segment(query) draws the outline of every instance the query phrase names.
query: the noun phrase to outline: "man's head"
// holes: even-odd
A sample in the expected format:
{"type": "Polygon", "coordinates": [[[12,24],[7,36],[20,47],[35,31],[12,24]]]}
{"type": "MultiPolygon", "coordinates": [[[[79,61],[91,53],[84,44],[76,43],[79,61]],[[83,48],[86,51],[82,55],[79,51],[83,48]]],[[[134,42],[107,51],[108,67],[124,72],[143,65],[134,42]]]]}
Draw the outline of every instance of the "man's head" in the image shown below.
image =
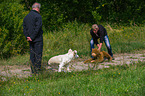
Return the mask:
{"type": "Polygon", "coordinates": [[[96,48],[93,49],[92,47],[92,53],[91,53],[93,57],[95,57],[99,55],[100,55],[100,50],[99,50],[96,48]]]}
{"type": "Polygon", "coordinates": [[[100,29],[99,28],[97,24],[93,24],[92,27],[94,33],[98,33],[96,32],[100,29]]]}
{"type": "Polygon", "coordinates": [[[32,5],[32,10],[35,10],[39,12],[40,13],[41,4],[36,2],[32,5]]]}

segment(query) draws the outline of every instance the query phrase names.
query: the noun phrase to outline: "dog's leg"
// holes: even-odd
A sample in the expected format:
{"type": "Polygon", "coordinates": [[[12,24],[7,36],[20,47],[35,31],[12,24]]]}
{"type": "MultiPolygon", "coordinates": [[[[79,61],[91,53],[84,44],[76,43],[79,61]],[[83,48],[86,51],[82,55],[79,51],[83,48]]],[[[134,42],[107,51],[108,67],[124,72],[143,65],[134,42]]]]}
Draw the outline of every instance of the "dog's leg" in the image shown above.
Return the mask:
{"type": "Polygon", "coordinates": [[[71,72],[69,68],[69,63],[67,66],[67,71],[70,72],[71,72]]]}
{"type": "Polygon", "coordinates": [[[107,52],[103,51],[104,56],[110,61],[112,61],[112,58],[107,52]]]}
{"type": "Polygon", "coordinates": [[[104,61],[104,57],[102,56],[100,56],[99,61],[99,62],[103,62],[104,61]]]}
{"type": "Polygon", "coordinates": [[[86,63],[90,62],[94,59],[91,59],[93,58],[89,59],[83,62],[86,63]]]}
{"type": "Polygon", "coordinates": [[[61,69],[63,66],[64,65],[63,62],[59,64],[58,72],[61,72],[61,69]]]}

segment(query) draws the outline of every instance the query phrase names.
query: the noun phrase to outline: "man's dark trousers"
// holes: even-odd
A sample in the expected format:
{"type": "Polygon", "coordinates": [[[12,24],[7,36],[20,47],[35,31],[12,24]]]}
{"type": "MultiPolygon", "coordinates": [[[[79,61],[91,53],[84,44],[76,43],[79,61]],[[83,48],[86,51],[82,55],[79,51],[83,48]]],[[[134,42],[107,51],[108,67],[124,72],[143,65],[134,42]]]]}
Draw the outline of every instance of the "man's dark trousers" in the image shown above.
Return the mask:
{"type": "Polygon", "coordinates": [[[32,73],[39,73],[40,70],[41,72],[41,63],[42,57],[43,45],[43,41],[38,41],[40,42],[29,42],[30,46],[30,53],[31,67],[32,73]]]}

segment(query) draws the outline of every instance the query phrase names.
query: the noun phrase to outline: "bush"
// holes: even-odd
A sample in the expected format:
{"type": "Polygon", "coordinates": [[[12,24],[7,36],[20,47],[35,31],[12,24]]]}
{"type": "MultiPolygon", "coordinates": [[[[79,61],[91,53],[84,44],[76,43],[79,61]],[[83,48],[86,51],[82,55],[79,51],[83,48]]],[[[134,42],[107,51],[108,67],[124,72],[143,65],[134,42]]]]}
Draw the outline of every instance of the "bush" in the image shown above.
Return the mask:
{"type": "Polygon", "coordinates": [[[11,3],[10,2],[8,3],[2,2],[0,5],[0,15],[1,13],[0,17],[1,21],[0,26],[1,27],[0,30],[0,57],[10,57],[12,55],[17,55],[17,53],[21,54],[24,52],[25,46],[26,48],[28,43],[27,43],[23,34],[23,29],[22,25],[23,23],[23,19],[26,14],[29,14],[27,13],[29,12],[24,10],[24,5],[19,4],[19,2],[11,3]]]}

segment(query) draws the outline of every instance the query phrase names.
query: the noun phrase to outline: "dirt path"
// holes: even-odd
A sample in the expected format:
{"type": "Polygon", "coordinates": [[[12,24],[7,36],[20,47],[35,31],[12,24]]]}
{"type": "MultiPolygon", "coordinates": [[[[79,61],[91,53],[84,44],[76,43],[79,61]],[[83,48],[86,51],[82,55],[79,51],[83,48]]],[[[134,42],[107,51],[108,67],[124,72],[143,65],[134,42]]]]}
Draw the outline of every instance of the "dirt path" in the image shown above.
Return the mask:
{"type": "MultiPolygon", "coordinates": [[[[130,64],[136,63],[140,61],[143,62],[145,62],[145,49],[144,51],[136,53],[137,54],[126,54],[128,53],[120,54],[114,54],[115,60],[113,60],[110,62],[109,63],[106,59],[103,63],[98,64],[98,66],[94,68],[94,70],[104,68],[109,68],[109,65],[115,65],[130,64]]],[[[0,66],[0,76],[2,76],[2,77],[5,81],[5,77],[7,77],[16,76],[20,78],[22,77],[26,77],[30,76],[30,67],[25,65],[21,66],[16,65],[14,66],[0,66]]],[[[85,59],[77,58],[79,59],[73,60],[70,64],[70,70],[73,71],[78,71],[87,70],[91,67],[92,69],[93,65],[94,64],[84,64],[83,61],[87,60],[85,59]]],[[[57,71],[58,70],[49,66],[46,68],[49,72],[49,70],[57,71]]],[[[66,70],[65,68],[64,71],[66,70]]]]}

